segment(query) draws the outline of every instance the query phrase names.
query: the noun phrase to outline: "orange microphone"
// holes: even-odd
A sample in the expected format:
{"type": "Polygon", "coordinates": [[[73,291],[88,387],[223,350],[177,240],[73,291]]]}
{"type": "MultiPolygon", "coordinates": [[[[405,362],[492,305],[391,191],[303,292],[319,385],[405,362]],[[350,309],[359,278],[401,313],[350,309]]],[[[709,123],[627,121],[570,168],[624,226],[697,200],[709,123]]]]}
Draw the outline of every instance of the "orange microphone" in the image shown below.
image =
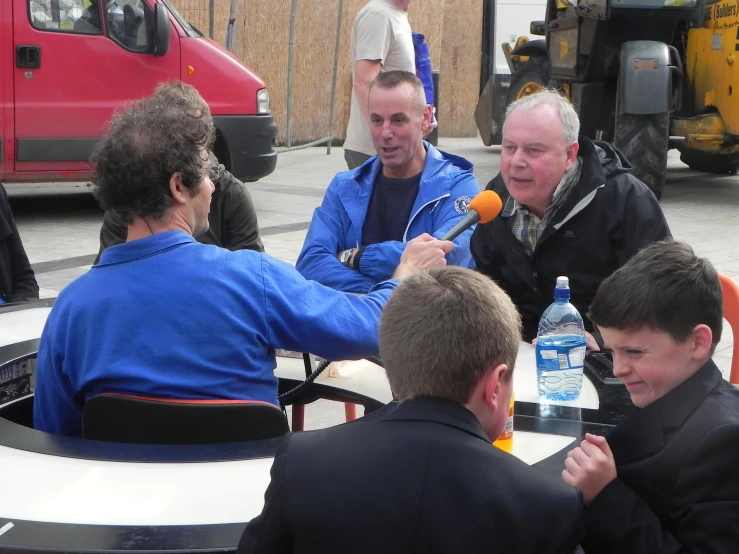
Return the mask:
{"type": "Polygon", "coordinates": [[[491,190],[485,190],[477,195],[469,204],[467,214],[451,229],[440,238],[440,240],[453,240],[468,228],[477,223],[488,223],[498,216],[502,209],[502,201],[498,194],[491,190]]]}

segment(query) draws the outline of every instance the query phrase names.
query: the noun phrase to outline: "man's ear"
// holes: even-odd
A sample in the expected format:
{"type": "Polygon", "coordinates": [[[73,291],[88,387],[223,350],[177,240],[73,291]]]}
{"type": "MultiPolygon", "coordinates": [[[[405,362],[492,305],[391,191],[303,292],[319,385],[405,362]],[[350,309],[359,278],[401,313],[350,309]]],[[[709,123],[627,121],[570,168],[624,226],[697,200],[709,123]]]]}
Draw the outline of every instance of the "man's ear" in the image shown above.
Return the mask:
{"type": "Polygon", "coordinates": [[[712,331],[706,324],[699,324],[694,328],[692,333],[693,347],[693,357],[697,360],[702,360],[709,357],[712,346],[712,331]]]}
{"type": "Polygon", "coordinates": [[[184,184],[182,179],[182,175],[180,172],[176,172],[172,174],[169,180],[170,193],[174,203],[181,204],[185,203],[185,198],[188,193],[187,189],[184,184]]]}
{"type": "MultiPolygon", "coordinates": [[[[484,381],[483,391],[485,404],[494,411],[501,409],[500,401],[501,385],[504,379],[507,378],[508,368],[506,364],[500,364],[496,366],[490,366],[486,371],[483,377],[484,381]]],[[[508,406],[503,407],[507,410],[508,406]]]]}
{"type": "Polygon", "coordinates": [[[579,145],[578,141],[574,141],[568,145],[566,151],[567,158],[565,167],[567,172],[571,169],[575,163],[579,150],[579,145]]]}
{"type": "Polygon", "coordinates": [[[422,132],[424,136],[430,129],[430,125],[432,120],[433,108],[429,105],[427,103],[422,113],[422,132]]]}

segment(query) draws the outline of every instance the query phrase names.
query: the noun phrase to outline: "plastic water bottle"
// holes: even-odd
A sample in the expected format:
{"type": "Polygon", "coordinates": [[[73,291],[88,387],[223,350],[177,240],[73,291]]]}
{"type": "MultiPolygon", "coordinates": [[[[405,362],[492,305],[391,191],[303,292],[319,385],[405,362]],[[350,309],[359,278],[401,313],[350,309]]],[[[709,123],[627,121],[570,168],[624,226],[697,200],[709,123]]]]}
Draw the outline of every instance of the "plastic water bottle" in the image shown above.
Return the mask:
{"type": "Polygon", "coordinates": [[[535,351],[536,355],[538,386],[539,395],[551,400],[572,400],[578,397],[582,388],[583,366],[586,346],[585,333],[582,317],[577,310],[569,301],[570,296],[569,279],[561,275],[557,280],[554,296],[555,301],[546,309],[540,320],[535,351]]]}

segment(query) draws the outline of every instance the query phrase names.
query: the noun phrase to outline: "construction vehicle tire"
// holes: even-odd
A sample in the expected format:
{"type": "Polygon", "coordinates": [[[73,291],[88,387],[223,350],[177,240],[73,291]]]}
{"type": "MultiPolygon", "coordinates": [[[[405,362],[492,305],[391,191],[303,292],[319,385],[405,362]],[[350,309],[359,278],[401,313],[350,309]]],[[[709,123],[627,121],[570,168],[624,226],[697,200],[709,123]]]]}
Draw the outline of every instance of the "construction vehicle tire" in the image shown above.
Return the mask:
{"type": "Polygon", "coordinates": [[[549,78],[549,70],[548,63],[545,57],[541,56],[530,56],[528,61],[524,62],[511,76],[511,82],[507,97],[506,105],[526,96],[537,93],[548,86],[549,78]]]}
{"type": "Polygon", "coordinates": [[[659,201],[665,187],[667,158],[669,147],[669,112],[654,114],[630,114],[622,113],[617,102],[616,116],[613,143],[624,155],[633,167],[632,174],[646,184],[652,191],[659,201]]]}

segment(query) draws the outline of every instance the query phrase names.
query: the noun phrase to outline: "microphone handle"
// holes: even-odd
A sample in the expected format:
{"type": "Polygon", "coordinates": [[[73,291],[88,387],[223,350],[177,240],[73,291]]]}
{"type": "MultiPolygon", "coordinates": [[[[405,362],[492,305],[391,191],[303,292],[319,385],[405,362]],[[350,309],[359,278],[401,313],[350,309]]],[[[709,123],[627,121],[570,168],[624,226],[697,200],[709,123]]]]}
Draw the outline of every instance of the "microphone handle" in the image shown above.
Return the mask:
{"type": "Polygon", "coordinates": [[[453,240],[470,227],[480,221],[480,214],[474,210],[469,210],[467,214],[451,229],[440,238],[440,240],[453,240]]]}

